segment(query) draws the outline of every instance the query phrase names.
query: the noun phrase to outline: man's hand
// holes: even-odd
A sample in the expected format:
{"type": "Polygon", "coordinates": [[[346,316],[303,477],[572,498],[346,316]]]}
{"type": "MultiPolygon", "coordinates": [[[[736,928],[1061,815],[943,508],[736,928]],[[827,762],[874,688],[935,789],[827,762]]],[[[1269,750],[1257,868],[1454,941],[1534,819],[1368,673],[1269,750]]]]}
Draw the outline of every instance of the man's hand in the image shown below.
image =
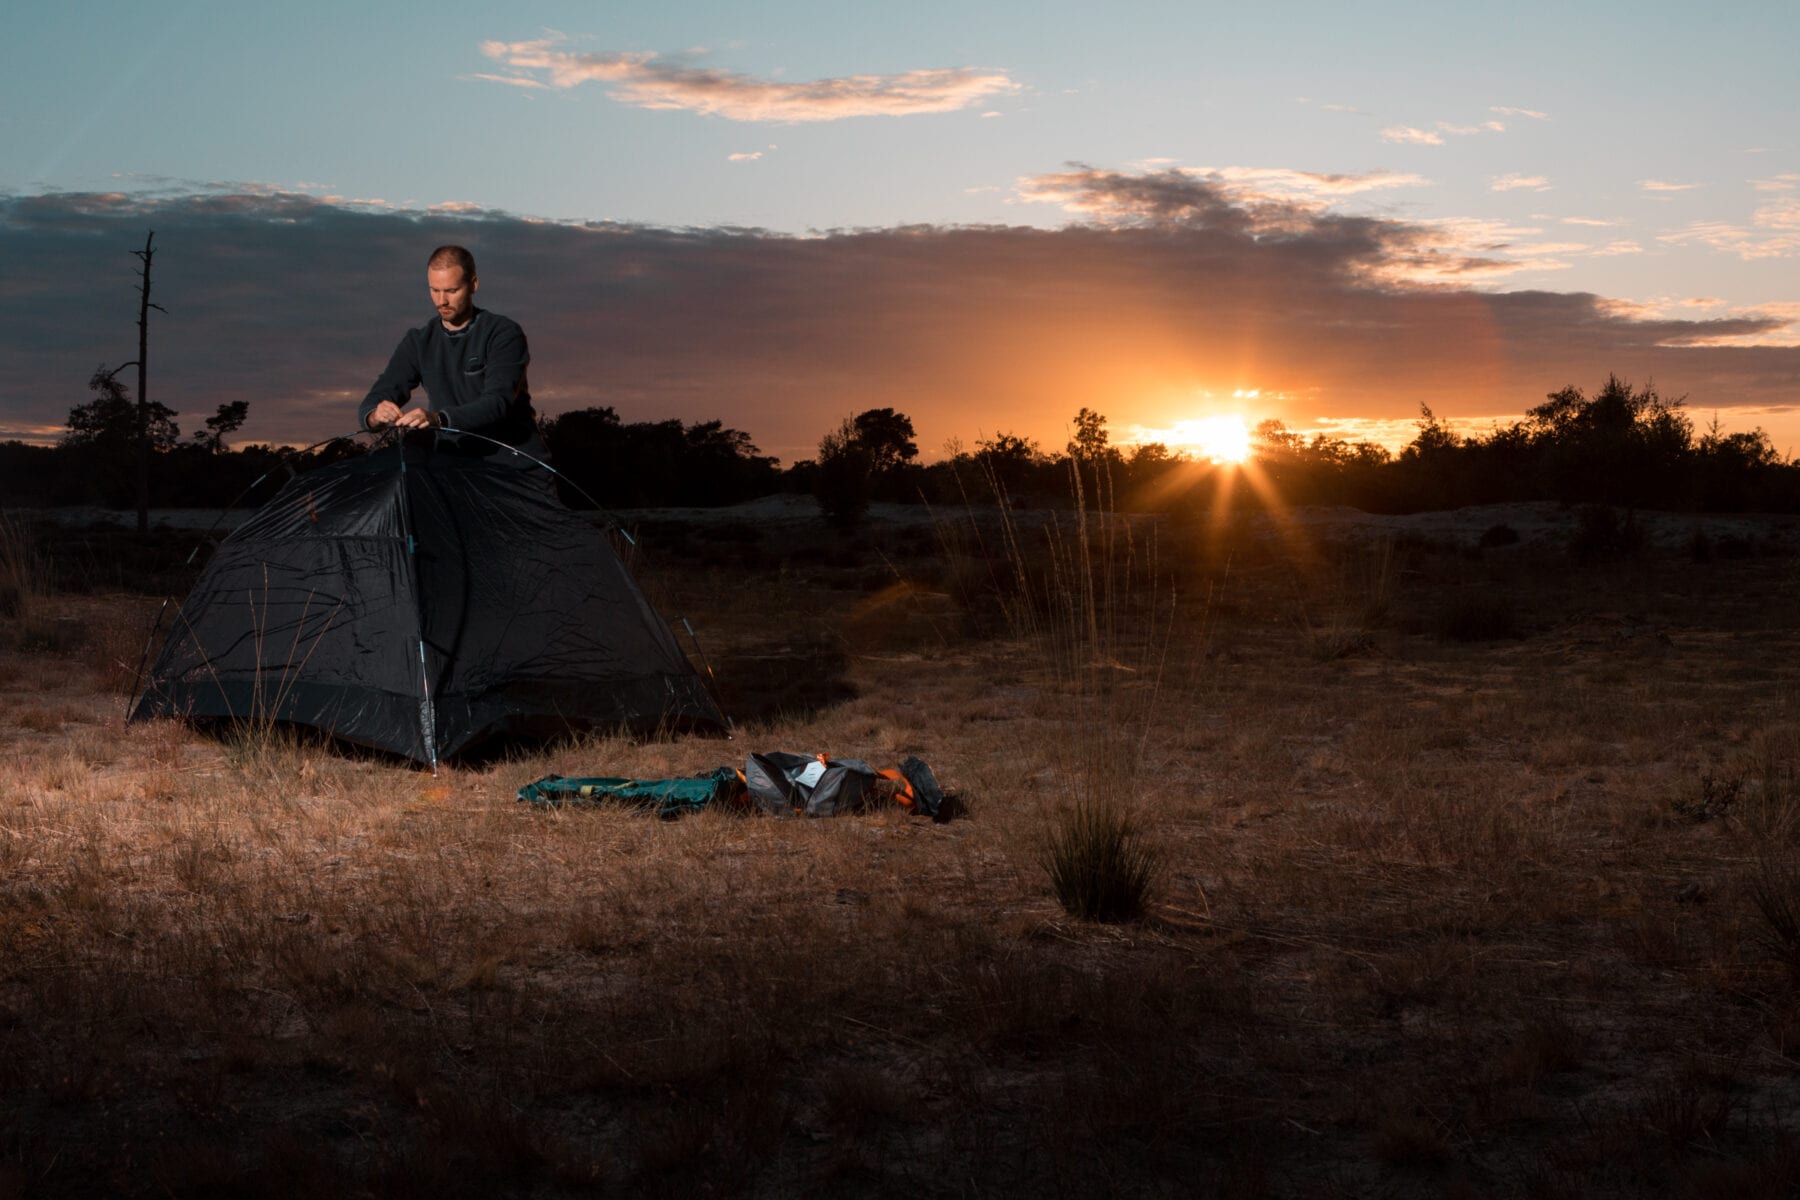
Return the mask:
{"type": "Polygon", "coordinates": [[[401,417],[401,408],[393,402],[384,400],[372,410],[367,419],[369,429],[378,429],[395,423],[401,417]]]}
{"type": "Polygon", "coordinates": [[[415,429],[436,427],[440,423],[435,413],[425,408],[414,408],[399,414],[394,420],[396,427],[415,429]]]}

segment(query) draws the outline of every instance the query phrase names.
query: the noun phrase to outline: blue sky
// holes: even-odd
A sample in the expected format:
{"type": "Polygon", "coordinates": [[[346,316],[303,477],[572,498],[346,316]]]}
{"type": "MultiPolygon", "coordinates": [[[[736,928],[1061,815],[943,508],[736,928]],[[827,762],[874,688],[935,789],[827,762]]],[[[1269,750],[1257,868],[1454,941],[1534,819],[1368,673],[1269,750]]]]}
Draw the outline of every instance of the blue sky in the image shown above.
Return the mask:
{"type": "MultiPolygon", "coordinates": [[[[1388,389],[1336,358],[1309,373],[1298,361],[1315,338],[1243,331],[1229,371],[1208,350],[1198,310],[1159,341],[1120,331],[1116,376],[1083,370],[1080,393],[1006,398],[1004,363],[979,363],[995,408],[934,394],[973,370],[971,337],[1030,354],[1030,337],[998,337],[972,313],[906,344],[942,367],[888,387],[854,384],[855,362],[760,357],[756,383],[742,385],[729,357],[675,389],[656,385],[648,359],[614,393],[581,356],[585,255],[484,257],[482,300],[546,331],[533,362],[545,408],[616,402],[626,417],[722,418],[791,460],[844,408],[934,389],[911,404],[926,444],[1018,426],[1051,445],[1084,395],[1125,428],[1159,429],[1247,389],[1292,426],[1393,439],[1431,395],[1437,410],[1474,423],[1511,417],[1566,382],[1594,387],[1611,371],[1655,383],[1732,427],[1766,426],[1784,449],[1800,446],[1794,403],[1800,312],[1800,86],[1788,60],[1800,19],[1770,6],[1448,5],[950,5],[317,4],[311,7],[206,3],[36,5],[13,17],[0,59],[1,248],[45,275],[0,284],[9,339],[50,311],[58,323],[0,367],[0,428],[29,435],[57,425],[96,360],[130,358],[129,329],[113,329],[129,249],[158,221],[171,281],[206,293],[168,297],[172,322],[199,320],[219,289],[300,321],[357,290],[366,355],[348,330],[310,374],[253,399],[252,435],[303,439],[330,394],[360,391],[402,327],[422,319],[418,282],[377,277],[389,259],[353,253],[359,238],[407,262],[399,217],[519,248],[536,223],[608,222],[628,232],[760,230],[791,261],[858,245],[828,231],[878,232],[909,253],[905,232],[975,227],[1140,234],[1157,223],[1221,228],[1205,206],[1146,204],[1136,181],[1190,184],[1255,221],[1228,273],[1159,278],[1145,248],[1064,278],[1055,249],[987,297],[1097,288],[1148,326],[1186,301],[1180,288],[1303,286],[1267,253],[1274,239],[1334,235],[1338,218],[1385,222],[1383,261],[1339,260],[1381,307],[1396,288],[1523,310],[1526,297],[1588,297],[1587,317],[1614,323],[1588,346],[1503,316],[1478,386],[1446,388],[1446,370],[1418,366],[1434,333],[1393,334],[1407,360],[1388,389]],[[216,255],[197,198],[231,198],[233,217],[262,220],[271,257],[216,255]],[[290,241],[296,212],[270,198],[304,198],[304,224],[349,252],[334,279],[279,264],[318,261],[320,243],[290,241]],[[65,273],[105,269],[83,248],[103,232],[117,238],[121,280],[96,276],[85,305],[65,273]],[[103,213],[73,196],[126,195],[103,213]],[[1269,346],[1253,378],[1241,347],[1269,346]]],[[[189,329],[160,364],[192,427],[241,382],[207,365],[203,330],[189,329]]],[[[683,285],[707,295],[709,261],[747,307],[763,290],[733,249],[682,268],[683,285]]],[[[838,338],[827,311],[810,328],[764,329],[772,339],[838,338]]],[[[691,346],[734,316],[714,310],[709,327],[671,327],[669,346],[691,346]]],[[[926,316],[882,307],[882,320],[909,327],[926,316]]],[[[1355,313],[1355,290],[1333,292],[1333,312],[1355,313]]]]}

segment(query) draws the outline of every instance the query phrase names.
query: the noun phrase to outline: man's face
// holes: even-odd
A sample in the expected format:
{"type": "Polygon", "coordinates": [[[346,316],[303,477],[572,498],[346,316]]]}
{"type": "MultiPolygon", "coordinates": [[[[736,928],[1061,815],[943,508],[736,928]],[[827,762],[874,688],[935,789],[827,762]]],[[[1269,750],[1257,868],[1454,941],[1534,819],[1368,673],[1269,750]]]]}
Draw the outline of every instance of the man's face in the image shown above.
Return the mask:
{"type": "Polygon", "coordinates": [[[428,268],[428,285],[432,301],[444,325],[453,329],[466,324],[471,318],[477,279],[465,277],[463,268],[453,265],[448,267],[428,268]]]}

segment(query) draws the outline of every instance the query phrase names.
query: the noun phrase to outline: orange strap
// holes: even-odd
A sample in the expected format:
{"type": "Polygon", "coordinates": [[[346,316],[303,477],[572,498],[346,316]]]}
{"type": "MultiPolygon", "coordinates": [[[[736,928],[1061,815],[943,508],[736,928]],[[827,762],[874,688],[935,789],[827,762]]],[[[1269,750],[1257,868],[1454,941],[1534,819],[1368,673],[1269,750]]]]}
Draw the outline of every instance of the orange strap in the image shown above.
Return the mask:
{"type": "Polygon", "coordinates": [[[911,783],[897,770],[889,769],[877,770],[878,776],[898,782],[902,788],[895,794],[894,799],[903,807],[910,810],[915,806],[916,800],[911,783]]]}

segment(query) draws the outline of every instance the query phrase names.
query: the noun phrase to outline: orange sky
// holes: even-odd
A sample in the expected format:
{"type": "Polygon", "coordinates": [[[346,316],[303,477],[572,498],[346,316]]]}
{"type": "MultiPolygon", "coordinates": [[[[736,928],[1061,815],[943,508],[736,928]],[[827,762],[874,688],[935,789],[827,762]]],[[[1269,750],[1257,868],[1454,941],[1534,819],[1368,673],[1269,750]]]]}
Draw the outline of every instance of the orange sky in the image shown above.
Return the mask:
{"type": "Polygon", "coordinates": [[[1488,262],[1420,225],[1251,201],[1191,175],[1082,173],[1064,184],[1082,189],[1088,218],[1060,229],[925,226],[800,236],[755,231],[532,222],[503,215],[364,211],[296,195],[204,194],[162,199],[60,196],[0,204],[0,251],[10,266],[9,352],[0,364],[0,424],[14,434],[58,429],[92,369],[133,357],[130,235],[158,229],[158,298],[170,312],[153,315],[152,397],[179,409],[190,432],[221,402],[250,399],[246,438],[305,443],[354,429],[354,409],[405,327],[428,319],[421,261],[432,244],[464,241],[480,261],[481,303],[520,321],[532,342],[531,386],[541,412],[610,404],[627,420],[723,420],[787,462],[808,456],[844,415],[888,405],[912,415],[923,453],[1009,431],[1060,450],[1078,408],[1106,413],[1117,439],[1225,410],[1397,445],[1408,438],[1422,403],[1452,422],[1510,421],[1566,384],[1594,391],[1610,372],[1687,400],[1698,425],[1716,413],[1728,430],[1764,426],[1784,452],[1799,445],[1800,347],[1733,345],[1783,327],[1774,317],[1672,318],[1584,293],[1476,288],[1488,262]]]}

